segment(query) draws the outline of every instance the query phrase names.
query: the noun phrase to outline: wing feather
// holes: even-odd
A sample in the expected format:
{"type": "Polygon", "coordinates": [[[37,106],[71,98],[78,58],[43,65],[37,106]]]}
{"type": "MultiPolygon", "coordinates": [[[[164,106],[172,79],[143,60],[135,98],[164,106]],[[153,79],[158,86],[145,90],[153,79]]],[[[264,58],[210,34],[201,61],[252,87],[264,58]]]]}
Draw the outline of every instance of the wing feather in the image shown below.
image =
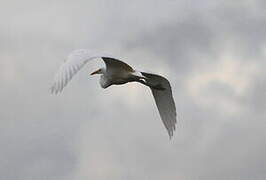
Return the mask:
{"type": "Polygon", "coordinates": [[[168,80],[165,78],[159,75],[148,73],[142,72],[142,74],[148,79],[145,79],[147,83],[155,86],[159,85],[163,87],[164,89],[165,90],[160,90],[152,88],[151,89],[153,95],[155,100],[156,105],[158,109],[159,113],[164,125],[166,128],[168,132],[170,139],[173,135],[173,133],[175,129],[176,121],[176,110],[175,103],[173,98],[171,86],[168,80]]]}
{"type": "Polygon", "coordinates": [[[113,57],[108,54],[100,52],[84,49],[79,49],[81,50],[76,50],[69,54],[67,58],[61,66],[55,76],[54,81],[51,88],[51,92],[56,94],[62,91],[63,89],[78,71],[89,61],[96,58],[103,58],[107,68],[118,68],[120,65],[120,68],[125,68],[129,69],[130,66],[117,59],[113,57]]]}
{"type": "Polygon", "coordinates": [[[134,69],[132,67],[125,63],[117,59],[108,57],[102,57],[102,58],[104,61],[106,65],[108,71],[108,69],[113,69],[111,70],[115,69],[119,71],[123,70],[122,71],[134,72],[134,69]]]}

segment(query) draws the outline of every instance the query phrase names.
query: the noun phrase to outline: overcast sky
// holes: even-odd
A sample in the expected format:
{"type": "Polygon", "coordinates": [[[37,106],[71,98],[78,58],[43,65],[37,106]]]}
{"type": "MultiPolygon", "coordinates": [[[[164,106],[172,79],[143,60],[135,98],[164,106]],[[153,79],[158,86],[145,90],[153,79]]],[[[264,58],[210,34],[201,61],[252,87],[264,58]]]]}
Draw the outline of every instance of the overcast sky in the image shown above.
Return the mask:
{"type": "Polygon", "coordinates": [[[213,180],[259,180],[266,179],[266,71],[266,4],[264,0],[243,0],[239,1],[223,0],[144,0],[124,1],[120,0],[44,1],[29,0],[25,1],[14,0],[2,1],[0,9],[0,179],[11,180],[126,180],[142,179],[147,180],[213,180]],[[69,84],[59,96],[51,95],[49,89],[56,71],[69,52],[80,48],[97,49],[124,57],[123,60],[137,69],[159,73],[167,77],[171,83],[178,113],[177,129],[171,142],[161,121],[149,88],[135,83],[101,89],[98,81],[99,77],[89,77],[89,73],[104,65],[100,60],[91,61],[69,84]]]}

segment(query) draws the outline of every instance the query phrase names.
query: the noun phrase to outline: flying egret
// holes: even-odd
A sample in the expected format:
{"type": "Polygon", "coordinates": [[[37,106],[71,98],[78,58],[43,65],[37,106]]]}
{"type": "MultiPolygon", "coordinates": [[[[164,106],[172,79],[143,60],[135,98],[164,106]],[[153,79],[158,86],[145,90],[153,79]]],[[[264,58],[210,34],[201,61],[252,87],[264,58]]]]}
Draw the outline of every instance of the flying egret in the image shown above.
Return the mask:
{"type": "Polygon", "coordinates": [[[101,58],[104,62],[106,66],[105,68],[101,68],[90,74],[92,75],[97,74],[101,74],[100,80],[100,84],[102,88],[106,88],[112,85],[117,85],[124,84],[130,82],[138,82],[147,86],[151,89],[153,95],[161,118],[163,123],[167,130],[170,138],[173,136],[173,131],[175,130],[176,118],[176,109],[172,93],[171,87],[169,81],[165,78],[159,75],[150,73],[142,72],[135,70],[132,67],[116,58],[104,53],[83,49],[72,51],[66,60],[61,66],[59,70],[55,76],[54,82],[51,88],[51,92],[56,94],[62,91],[63,89],[76,73],[89,61],[96,58],[101,58]]]}

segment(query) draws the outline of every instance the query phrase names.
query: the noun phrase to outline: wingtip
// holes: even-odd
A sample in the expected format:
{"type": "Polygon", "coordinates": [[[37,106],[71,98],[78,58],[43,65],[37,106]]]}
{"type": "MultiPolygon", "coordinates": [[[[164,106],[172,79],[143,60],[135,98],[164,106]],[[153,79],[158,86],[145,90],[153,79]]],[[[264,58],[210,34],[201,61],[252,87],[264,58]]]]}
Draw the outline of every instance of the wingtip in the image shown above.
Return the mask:
{"type": "Polygon", "coordinates": [[[170,132],[169,132],[168,136],[169,134],[169,138],[170,142],[173,138],[173,131],[172,131],[170,132]]]}
{"type": "Polygon", "coordinates": [[[50,88],[50,92],[53,96],[53,94],[56,95],[60,92],[62,92],[60,90],[56,89],[54,85],[50,88]]]}
{"type": "Polygon", "coordinates": [[[174,133],[176,129],[176,121],[174,125],[172,128],[168,129],[169,140],[172,140],[174,135],[174,133]]]}
{"type": "Polygon", "coordinates": [[[169,140],[171,141],[173,138],[173,132],[171,132],[171,135],[169,132],[169,140]]]}

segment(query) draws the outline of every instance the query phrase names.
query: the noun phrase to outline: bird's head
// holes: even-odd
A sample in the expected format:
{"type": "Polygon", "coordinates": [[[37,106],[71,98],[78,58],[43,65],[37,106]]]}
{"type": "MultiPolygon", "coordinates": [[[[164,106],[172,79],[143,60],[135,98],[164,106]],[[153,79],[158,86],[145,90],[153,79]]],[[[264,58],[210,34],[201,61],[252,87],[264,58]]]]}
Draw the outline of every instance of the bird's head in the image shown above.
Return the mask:
{"type": "Polygon", "coordinates": [[[102,68],[99,69],[91,73],[90,75],[100,74],[104,74],[104,69],[102,68]]]}

